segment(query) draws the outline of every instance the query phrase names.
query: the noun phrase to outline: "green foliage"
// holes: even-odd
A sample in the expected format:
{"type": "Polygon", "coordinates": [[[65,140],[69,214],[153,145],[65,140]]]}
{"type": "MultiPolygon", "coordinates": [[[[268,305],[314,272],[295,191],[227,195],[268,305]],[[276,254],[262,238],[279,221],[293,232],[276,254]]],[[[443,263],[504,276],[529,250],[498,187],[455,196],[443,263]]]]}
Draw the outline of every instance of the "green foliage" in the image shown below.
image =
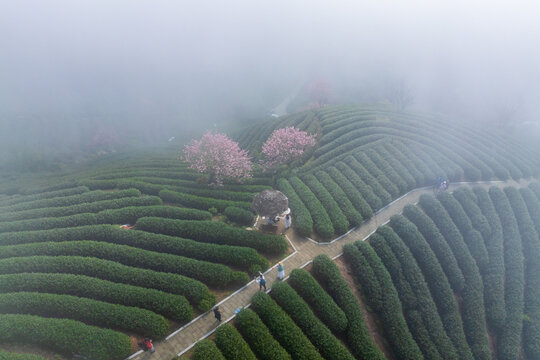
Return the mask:
{"type": "Polygon", "coordinates": [[[108,328],[113,328],[142,335],[147,335],[157,339],[165,337],[169,330],[169,323],[164,317],[147,310],[88,299],[73,296],[31,292],[18,292],[14,293],[0,293],[0,313],[23,314],[37,315],[47,317],[66,318],[80,321],[87,324],[108,328]]]}
{"type": "Polygon", "coordinates": [[[289,205],[292,211],[292,216],[295,230],[300,236],[309,237],[313,231],[313,220],[308,210],[298,195],[288,181],[284,178],[280,178],[277,182],[277,188],[282,192],[288,197],[289,205]]]}
{"type": "Polygon", "coordinates": [[[146,217],[137,220],[136,225],[137,229],[151,232],[184,237],[198,241],[230,245],[250,247],[267,254],[281,254],[285,252],[288,246],[287,242],[281,235],[269,235],[233,227],[221,222],[207,221],[189,221],[159,218],[155,217],[146,217]]]}
{"type": "Polygon", "coordinates": [[[384,359],[384,356],[376,346],[371,338],[364,321],[364,314],[355,296],[347,283],[340,274],[339,270],[332,260],[325,255],[320,255],[314,258],[312,271],[314,275],[344,312],[348,320],[348,326],[346,336],[349,347],[353,355],[358,358],[375,359],[384,359]]]}
{"type": "Polygon", "coordinates": [[[271,299],[269,295],[263,292],[257,292],[252,299],[252,306],[254,310],[269,329],[273,336],[290,355],[294,359],[323,359],[310,341],[306,337],[302,331],[288,315],[277,305],[275,301],[271,299]]]}
{"type": "Polygon", "coordinates": [[[73,256],[35,256],[31,257],[0,259],[0,274],[9,274],[25,272],[67,273],[91,276],[110,281],[151,288],[174,294],[184,295],[191,303],[196,304],[201,311],[209,310],[215,303],[215,296],[211,294],[206,286],[199,281],[175,274],[157,272],[150,270],[136,268],[123,265],[110,261],[93,258],[73,256]]]}
{"type": "Polygon", "coordinates": [[[59,256],[57,255],[94,257],[117,262],[121,264],[162,272],[175,273],[196,279],[210,286],[219,287],[224,287],[232,283],[241,284],[247,283],[250,279],[246,273],[232,271],[227,266],[175,255],[159,253],[127,246],[85,240],[83,241],[51,242],[35,243],[16,245],[0,246],[0,258],[19,257],[38,255],[59,256]]]}
{"type": "Polygon", "coordinates": [[[385,159],[378,153],[373,149],[368,149],[365,154],[384,174],[398,189],[400,193],[404,193],[408,190],[412,188],[407,183],[385,159]]]}
{"type": "Polygon", "coordinates": [[[257,360],[257,359],[246,342],[235,327],[227,323],[219,326],[215,332],[215,343],[221,352],[227,360],[257,360]]]}
{"type": "Polygon", "coordinates": [[[225,200],[199,196],[164,189],[159,192],[159,196],[167,203],[179,204],[186,207],[199,209],[202,210],[206,210],[213,207],[217,209],[219,212],[223,212],[227,207],[232,206],[239,207],[247,210],[251,208],[251,203],[247,202],[225,200]]]}
{"type": "Polygon", "coordinates": [[[449,283],[437,258],[425,239],[414,224],[402,215],[396,215],[391,218],[390,225],[408,247],[415,259],[424,276],[429,289],[440,315],[441,321],[448,337],[450,338],[458,354],[458,359],[472,359],[472,354],[467,344],[457,303],[449,283]]]}
{"type": "Polygon", "coordinates": [[[432,178],[426,176],[429,175],[422,172],[426,167],[419,165],[419,159],[409,158],[403,153],[397,150],[392,141],[392,142],[383,144],[376,148],[378,152],[383,154],[383,156],[399,173],[401,177],[405,179],[410,189],[430,183],[432,178]]]}
{"type": "Polygon", "coordinates": [[[291,357],[275,339],[256,313],[250,309],[244,309],[237,314],[235,322],[239,331],[247,342],[258,359],[265,360],[291,360],[291,357]]]}
{"type": "Polygon", "coordinates": [[[336,234],[339,235],[343,234],[349,230],[350,226],[349,222],[336,201],[328,191],[318,180],[314,175],[309,174],[301,178],[321,203],[324,209],[327,213],[332,223],[336,234]]]}
{"type": "Polygon", "coordinates": [[[332,333],[314,314],[310,309],[307,303],[286,283],[276,283],[272,289],[271,296],[288,314],[293,320],[302,330],[311,342],[318,350],[323,357],[328,360],[353,360],[354,358],[348,351],[332,333]]]}
{"type": "Polygon", "coordinates": [[[4,200],[0,201],[0,206],[4,207],[27,202],[31,202],[43,199],[49,199],[51,198],[68,196],[81,194],[89,191],[89,188],[85,186],[79,186],[74,188],[57,190],[53,191],[45,192],[29,195],[14,196],[4,200]]]}
{"type": "MultiPolygon", "coordinates": [[[[392,282],[390,275],[373,249],[368,242],[360,241],[353,244],[348,244],[344,246],[344,255],[353,272],[354,277],[357,280],[369,306],[373,308],[379,316],[381,320],[385,335],[396,357],[404,360],[423,359],[422,353],[413,338],[407,326],[402,309],[402,305],[400,301],[396,290],[392,282]]],[[[381,235],[373,234],[374,238],[381,235]]]]}
{"type": "Polygon", "coordinates": [[[8,352],[0,350],[0,360],[45,360],[47,359],[39,355],[25,354],[8,352]]]}
{"type": "Polygon", "coordinates": [[[248,226],[253,224],[254,216],[252,212],[238,207],[230,206],[224,209],[224,215],[231,221],[239,224],[248,226]]]}
{"type": "Polygon", "coordinates": [[[175,295],[152,289],[112,282],[82,275],[77,275],[57,273],[20,273],[14,274],[0,275],[0,293],[15,292],[38,292],[70,295],[104,301],[110,303],[136,307],[149,310],[179,322],[185,322],[193,318],[193,310],[184,296],[175,295]]]}
{"type": "Polygon", "coordinates": [[[204,339],[196,343],[194,348],[194,352],[192,358],[194,360],[226,360],[222,354],[217,347],[215,343],[208,339],[204,339]]]}
{"type": "Polygon", "coordinates": [[[97,360],[119,360],[124,359],[132,353],[129,336],[121,333],[107,329],[103,329],[87,325],[77,321],[66,319],[44,318],[30,315],[8,314],[0,314],[0,342],[29,344],[42,347],[67,356],[78,354],[97,360]]]}
{"type": "Polygon", "coordinates": [[[335,334],[341,334],[346,330],[348,323],[346,315],[334,301],[331,296],[327,294],[310,273],[302,269],[294,269],[290,274],[289,283],[296,291],[310,306],[313,311],[322,322],[335,334]]]}
{"type": "Polygon", "coordinates": [[[80,227],[5,233],[0,233],[0,245],[12,245],[41,242],[83,240],[92,240],[131,246],[147,250],[184,256],[196,259],[225,264],[234,266],[247,271],[255,264],[265,271],[268,267],[268,261],[260,255],[253,249],[245,247],[213,244],[159,234],[155,234],[131,229],[127,231],[111,225],[91,225],[80,227]]]}
{"type": "MultiPolygon", "coordinates": [[[[382,187],[378,182],[366,172],[365,177],[373,182],[370,184],[359,176],[353,169],[343,162],[337,162],[336,167],[342,174],[364,198],[374,212],[391,201],[391,196],[382,187]]],[[[346,160],[350,160],[348,157],[346,160]]]]}
{"type": "MultiPolygon", "coordinates": [[[[397,184],[393,183],[386,175],[382,170],[378,168],[376,164],[368,157],[366,153],[360,152],[354,155],[358,163],[361,163],[364,168],[373,176],[392,197],[393,199],[397,198],[400,194],[400,190],[397,184]]],[[[352,167],[359,167],[353,162],[347,163],[352,167]]]]}
{"type": "MultiPolygon", "coordinates": [[[[362,218],[366,219],[370,218],[374,214],[370,206],[363,196],[365,196],[359,189],[357,190],[347,177],[346,177],[336,168],[332,166],[326,169],[327,174],[333,179],[338,187],[342,189],[342,191],[345,195],[353,207],[356,209],[360,216],[357,221],[362,221],[362,218]]],[[[354,218],[349,220],[350,223],[354,225],[355,221],[354,218]]],[[[339,204],[342,201],[338,201],[339,204]]]]}

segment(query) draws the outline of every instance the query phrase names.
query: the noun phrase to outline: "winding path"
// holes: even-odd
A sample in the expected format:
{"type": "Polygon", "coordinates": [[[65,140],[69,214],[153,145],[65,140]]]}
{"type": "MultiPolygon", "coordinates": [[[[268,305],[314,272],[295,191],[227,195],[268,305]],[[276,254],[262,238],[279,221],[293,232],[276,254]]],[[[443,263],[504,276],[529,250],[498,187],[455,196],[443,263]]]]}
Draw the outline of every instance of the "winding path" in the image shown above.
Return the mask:
{"type": "MultiPolygon", "coordinates": [[[[296,268],[301,268],[309,264],[313,258],[320,254],[325,254],[332,258],[338,258],[342,253],[343,245],[360,239],[365,240],[380,226],[388,222],[391,216],[401,213],[404,207],[409,204],[414,204],[418,202],[420,195],[427,193],[434,194],[431,188],[420,188],[412,190],[378,211],[369,219],[347,233],[328,243],[318,243],[312,240],[298,236],[290,229],[286,236],[295,251],[282,261],[286,272],[287,273],[296,268]]],[[[192,348],[196,342],[210,336],[219,324],[215,319],[211,310],[201,315],[171,334],[164,341],[155,343],[156,352],[153,354],[145,353],[141,351],[134,354],[128,359],[159,359],[170,360],[192,348]]],[[[234,316],[235,309],[249,306],[252,297],[259,289],[258,283],[253,280],[223,300],[219,304],[224,322],[230,321],[234,316]]],[[[480,186],[487,188],[494,186],[502,188],[509,186],[523,187],[536,180],[522,180],[518,182],[513,180],[503,182],[501,181],[469,183],[459,183],[458,186],[480,186]]],[[[265,272],[266,281],[268,290],[277,279],[277,264],[265,272]]]]}

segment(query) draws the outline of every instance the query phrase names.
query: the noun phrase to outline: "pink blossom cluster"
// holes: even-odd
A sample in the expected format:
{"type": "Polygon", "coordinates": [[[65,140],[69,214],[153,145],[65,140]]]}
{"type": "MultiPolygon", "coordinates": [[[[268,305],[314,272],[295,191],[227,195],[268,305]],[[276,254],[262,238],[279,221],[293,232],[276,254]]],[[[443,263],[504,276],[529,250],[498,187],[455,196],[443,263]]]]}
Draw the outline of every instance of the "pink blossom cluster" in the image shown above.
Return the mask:
{"type": "Polygon", "coordinates": [[[223,134],[214,134],[207,132],[202,136],[201,140],[193,140],[192,143],[184,147],[183,159],[190,164],[190,168],[194,169],[202,173],[208,173],[210,176],[210,182],[219,186],[223,185],[223,180],[226,178],[234,179],[239,181],[251,177],[252,164],[245,150],[240,149],[239,145],[223,134]]]}
{"type": "Polygon", "coordinates": [[[293,127],[287,127],[275,130],[266,142],[262,145],[262,152],[266,159],[265,167],[270,168],[279,165],[286,164],[300,156],[304,152],[306,148],[315,144],[315,137],[293,127]]]}

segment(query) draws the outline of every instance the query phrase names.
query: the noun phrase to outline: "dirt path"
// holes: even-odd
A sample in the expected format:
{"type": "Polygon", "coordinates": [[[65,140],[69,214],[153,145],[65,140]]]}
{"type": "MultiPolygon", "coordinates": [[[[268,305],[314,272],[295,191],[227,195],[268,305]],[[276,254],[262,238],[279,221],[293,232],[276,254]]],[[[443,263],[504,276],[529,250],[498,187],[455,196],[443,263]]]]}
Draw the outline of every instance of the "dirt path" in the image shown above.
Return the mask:
{"type": "MultiPolygon", "coordinates": [[[[380,210],[369,219],[346,234],[326,243],[318,243],[313,240],[301,237],[295,234],[293,229],[288,230],[286,236],[293,249],[292,253],[282,260],[287,275],[292,269],[306,267],[318,254],[325,254],[332,258],[337,258],[341,255],[344,244],[367,239],[379,226],[388,222],[391,216],[401,213],[405,205],[417,203],[421,194],[433,194],[432,189],[421,188],[413,190],[399,198],[380,210]]],[[[218,325],[210,311],[199,316],[170,335],[163,341],[155,343],[156,352],[152,354],[140,352],[133,355],[129,359],[158,359],[171,360],[174,356],[182,354],[193,347],[196,342],[210,336],[218,325]]],[[[224,322],[230,321],[234,316],[234,311],[238,308],[249,306],[252,297],[258,290],[258,285],[255,281],[251,281],[223,300],[219,304],[224,322]]],[[[452,184],[451,190],[459,186],[480,186],[487,188],[494,186],[503,188],[508,186],[521,187],[527,186],[532,180],[522,180],[518,182],[512,180],[508,181],[452,184]]],[[[277,264],[264,273],[269,291],[277,278],[277,264]]]]}

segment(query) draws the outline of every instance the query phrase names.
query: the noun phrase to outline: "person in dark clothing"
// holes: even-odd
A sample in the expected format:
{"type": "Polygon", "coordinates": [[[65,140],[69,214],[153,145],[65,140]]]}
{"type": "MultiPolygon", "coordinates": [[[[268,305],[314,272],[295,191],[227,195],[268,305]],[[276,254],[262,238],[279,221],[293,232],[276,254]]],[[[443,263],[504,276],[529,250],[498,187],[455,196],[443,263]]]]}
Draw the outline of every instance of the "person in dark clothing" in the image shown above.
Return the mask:
{"type": "Polygon", "coordinates": [[[221,322],[221,314],[219,310],[219,306],[218,306],[216,307],[215,307],[213,311],[214,313],[215,318],[219,321],[217,322],[221,322]]]}
{"type": "Polygon", "coordinates": [[[266,281],[263,274],[260,274],[259,281],[259,286],[260,284],[259,291],[262,290],[263,287],[266,292],[266,281]]]}

